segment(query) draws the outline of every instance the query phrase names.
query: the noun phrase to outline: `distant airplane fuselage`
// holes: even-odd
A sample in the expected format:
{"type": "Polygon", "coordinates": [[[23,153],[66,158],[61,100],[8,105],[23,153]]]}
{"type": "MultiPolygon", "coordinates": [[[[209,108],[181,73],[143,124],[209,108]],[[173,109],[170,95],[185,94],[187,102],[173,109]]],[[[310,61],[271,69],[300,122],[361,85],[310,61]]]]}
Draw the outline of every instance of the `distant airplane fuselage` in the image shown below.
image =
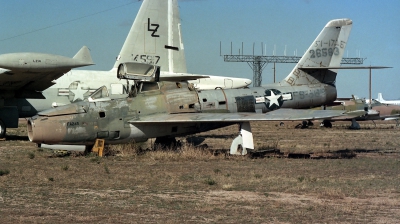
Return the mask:
{"type": "Polygon", "coordinates": [[[378,93],[378,96],[377,101],[378,101],[383,104],[399,105],[400,105],[400,100],[387,100],[383,99],[382,93],[378,93]]]}

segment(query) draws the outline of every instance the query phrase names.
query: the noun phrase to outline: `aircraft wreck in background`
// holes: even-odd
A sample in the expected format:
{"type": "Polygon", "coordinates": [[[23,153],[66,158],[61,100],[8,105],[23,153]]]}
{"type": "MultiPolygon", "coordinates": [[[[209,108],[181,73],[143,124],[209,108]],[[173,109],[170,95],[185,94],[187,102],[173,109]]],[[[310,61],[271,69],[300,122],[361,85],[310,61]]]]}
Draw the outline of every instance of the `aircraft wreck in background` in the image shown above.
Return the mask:
{"type": "Polygon", "coordinates": [[[373,99],[371,103],[367,103],[365,99],[358,98],[354,97],[350,99],[339,99],[335,101],[338,105],[324,107],[325,110],[342,110],[350,112],[355,111],[364,110],[366,113],[363,115],[358,117],[340,118],[334,118],[327,120],[322,121],[320,125],[324,127],[332,127],[331,122],[338,121],[351,121],[350,129],[360,129],[360,124],[356,121],[370,121],[374,122],[374,120],[395,120],[398,127],[399,125],[398,119],[400,118],[400,105],[385,104],[373,99]]]}

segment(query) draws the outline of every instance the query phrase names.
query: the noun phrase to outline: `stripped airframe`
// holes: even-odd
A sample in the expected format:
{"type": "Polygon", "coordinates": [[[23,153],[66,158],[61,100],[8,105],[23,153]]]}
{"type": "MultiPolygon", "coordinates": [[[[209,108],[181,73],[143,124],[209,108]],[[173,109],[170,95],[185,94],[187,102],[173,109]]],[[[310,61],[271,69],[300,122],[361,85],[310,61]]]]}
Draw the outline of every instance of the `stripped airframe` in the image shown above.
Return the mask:
{"type": "MultiPolygon", "coordinates": [[[[292,120],[302,120],[325,119],[346,115],[341,111],[328,110],[322,111],[300,109],[329,104],[335,100],[337,95],[335,84],[337,72],[335,68],[339,66],[345,49],[353,22],[349,19],[337,19],[328,22],[298,63],[287,77],[280,82],[264,86],[245,89],[223,89],[198,91],[190,86],[187,81],[160,81],[160,67],[153,65],[145,65],[127,60],[121,61],[118,70],[118,76],[125,79],[134,80],[135,84],[131,90],[130,98],[110,100],[105,87],[97,90],[88,100],[41,112],[28,121],[28,135],[30,140],[38,144],[93,145],[96,139],[105,139],[106,144],[115,144],[133,141],[137,142],[144,141],[150,138],[156,138],[158,142],[173,143],[176,137],[215,129],[234,124],[240,124],[240,133],[233,141],[231,147],[231,154],[246,154],[246,149],[254,149],[254,145],[249,121],[292,120]],[[243,148],[242,152],[238,152],[238,148],[243,148]]],[[[170,51],[175,49],[172,45],[170,51]]]]}

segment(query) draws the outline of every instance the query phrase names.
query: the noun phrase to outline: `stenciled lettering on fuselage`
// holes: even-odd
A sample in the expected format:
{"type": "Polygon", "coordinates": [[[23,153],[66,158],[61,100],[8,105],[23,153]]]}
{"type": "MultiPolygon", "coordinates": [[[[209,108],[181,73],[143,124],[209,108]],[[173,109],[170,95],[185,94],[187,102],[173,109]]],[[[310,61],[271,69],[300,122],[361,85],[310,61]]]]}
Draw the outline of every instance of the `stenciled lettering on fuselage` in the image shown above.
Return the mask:
{"type": "Polygon", "coordinates": [[[265,90],[265,94],[264,96],[256,97],[256,103],[264,103],[269,110],[275,110],[281,108],[281,107],[286,100],[293,100],[292,93],[282,93],[278,90],[274,89],[267,89],[269,90],[265,90]]]}
{"type": "Polygon", "coordinates": [[[321,88],[317,89],[311,89],[308,91],[296,91],[291,93],[294,98],[298,99],[303,100],[307,98],[316,98],[323,97],[326,93],[325,89],[324,88],[321,88]]]}
{"type": "Polygon", "coordinates": [[[79,126],[79,122],[67,122],[67,126],[79,126]]]}

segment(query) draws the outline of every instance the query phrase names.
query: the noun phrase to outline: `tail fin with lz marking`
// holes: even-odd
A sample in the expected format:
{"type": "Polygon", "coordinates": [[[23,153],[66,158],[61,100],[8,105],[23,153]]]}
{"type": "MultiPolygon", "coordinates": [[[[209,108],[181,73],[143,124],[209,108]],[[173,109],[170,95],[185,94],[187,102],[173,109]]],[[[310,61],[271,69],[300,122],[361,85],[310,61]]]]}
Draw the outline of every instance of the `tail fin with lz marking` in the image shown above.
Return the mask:
{"type": "Polygon", "coordinates": [[[113,68],[117,68],[120,63],[129,62],[134,62],[157,65],[161,67],[161,71],[172,73],[187,73],[186,64],[180,26],[180,18],[177,0],[144,0],[118,57],[113,68]]]}
{"type": "Polygon", "coordinates": [[[328,67],[339,67],[342,59],[347,42],[352,26],[352,20],[348,19],[336,19],[328,22],[323,29],[291,72],[280,84],[293,86],[298,85],[323,83],[333,85],[335,85],[335,82],[337,73],[337,69],[334,68],[330,69],[325,69],[328,67]],[[307,67],[312,67],[312,69],[307,69],[307,67]]]}

